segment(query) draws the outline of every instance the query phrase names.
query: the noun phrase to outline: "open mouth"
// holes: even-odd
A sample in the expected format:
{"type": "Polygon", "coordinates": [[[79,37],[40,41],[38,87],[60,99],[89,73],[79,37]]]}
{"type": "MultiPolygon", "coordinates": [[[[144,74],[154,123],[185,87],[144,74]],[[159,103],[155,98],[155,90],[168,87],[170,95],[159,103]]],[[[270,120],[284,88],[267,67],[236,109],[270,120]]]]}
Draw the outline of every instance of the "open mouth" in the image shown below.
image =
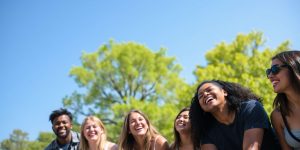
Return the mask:
{"type": "Polygon", "coordinates": [[[139,131],[143,130],[143,127],[138,127],[134,130],[139,131]]]}
{"type": "Polygon", "coordinates": [[[205,101],[205,104],[207,104],[214,99],[212,97],[208,97],[205,101]]]}
{"type": "Polygon", "coordinates": [[[280,81],[274,80],[272,82],[273,87],[275,87],[279,82],[280,81]]]}
{"type": "Polygon", "coordinates": [[[182,123],[178,123],[177,126],[181,127],[185,127],[187,125],[185,123],[181,122],[182,123]]]}

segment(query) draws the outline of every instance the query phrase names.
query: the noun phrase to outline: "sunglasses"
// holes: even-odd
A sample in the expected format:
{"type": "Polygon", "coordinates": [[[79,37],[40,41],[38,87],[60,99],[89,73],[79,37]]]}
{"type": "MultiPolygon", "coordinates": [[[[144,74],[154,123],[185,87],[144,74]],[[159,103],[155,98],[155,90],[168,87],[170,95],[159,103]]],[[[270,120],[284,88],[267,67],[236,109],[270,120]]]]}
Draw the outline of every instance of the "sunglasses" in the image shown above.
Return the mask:
{"type": "Polygon", "coordinates": [[[271,68],[267,69],[266,70],[266,74],[268,77],[271,72],[273,75],[279,74],[278,73],[280,72],[281,68],[286,67],[287,67],[289,66],[285,64],[283,65],[273,65],[271,68]]]}

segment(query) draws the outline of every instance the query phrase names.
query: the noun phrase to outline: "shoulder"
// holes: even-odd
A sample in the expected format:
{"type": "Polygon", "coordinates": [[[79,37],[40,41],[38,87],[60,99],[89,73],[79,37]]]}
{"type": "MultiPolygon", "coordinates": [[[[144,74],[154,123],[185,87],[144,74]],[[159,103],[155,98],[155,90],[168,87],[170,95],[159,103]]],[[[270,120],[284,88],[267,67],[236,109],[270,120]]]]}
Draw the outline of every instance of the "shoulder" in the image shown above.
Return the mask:
{"type": "Polygon", "coordinates": [[[162,136],[161,135],[157,135],[155,138],[156,143],[158,143],[162,144],[168,141],[162,136]]]}
{"type": "Polygon", "coordinates": [[[270,118],[271,116],[271,121],[273,126],[278,126],[278,125],[282,126],[282,121],[283,123],[281,112],[280,113],[279,109],[274,109],[271,113],[270,118]]]}
{"type": "Polygon", "coordinates": [[[117,144],[113,143],[114,142],[107,141],[108,147],[109,150],[118,150],[118,148],[117,144]]]}
{"type": "Polygon", "coordinates": [[[247,107],[253,107],[258,106],[262,106],[261,102],[260,102],[256,100],[252,99],[250,100],[244,101],[242,102],[242,106],[247,107]]]}
{"type": "Polygon", "coordinates": [[[52,150],[56,149],[57,146],[55,145],[57,145],[54,139],[44,150],[52,150]]]}
{"type": "Polygon", "coordinates": [[[162,150],[164,150],[169,149],[169,145],[167,141],[164,137],[160,135],[156,135],[155,137],[154,135],[154,145],[155,149],[162,150]]]}
{"type": "Polygon", "coordinates": [[[245,101],[241,103],[241,108],[242,112],[248,113],[257,112],[257,111],[260,112],[265,112],[265,111],[262,104],[259,101],[255,100],[247,100],[249,101],[245,101]]]}
{"type": "Polygon", "coordinates": [[[80,141],[80,133],[73,131],[71,131],[72,138],[72,142],[77,143],[81,142],[80,141]]]}

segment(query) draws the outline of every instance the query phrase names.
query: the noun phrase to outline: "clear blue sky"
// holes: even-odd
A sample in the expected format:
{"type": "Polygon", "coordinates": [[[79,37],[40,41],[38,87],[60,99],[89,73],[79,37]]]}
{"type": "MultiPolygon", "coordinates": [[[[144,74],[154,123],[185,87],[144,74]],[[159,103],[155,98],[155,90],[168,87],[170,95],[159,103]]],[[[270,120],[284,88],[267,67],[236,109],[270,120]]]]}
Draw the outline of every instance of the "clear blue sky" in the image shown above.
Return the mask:
{"type": "Polygon", "coordinates": [[[0,140],[7,139],[14,129],[20,129],[29,133],[30,140],[35,140],[40,131],[52,131],[48,117],[52,110],[62,107],[62,98],[78,88],[76,83],[68,74],[72,66],[80,65],[80,58],[82,51],[93,52],[101,45],[112,39],[118,42],[134,41],[145,45],[154,50],[164,47],[168,49],[167,55],[176,57],[178,63],[184,67],[181,76],[191,83],[194,79],[192,72],[197,65],[206,65],[204,54],[218,43],[222,41],[231,42],[238,33],[248,33],[254,30],[262,31],[267,39],[267,46],[274,48],[285,40],[290,40],[294,49],[300,49],[300,0],[229,0],[223,1],[201,0],[188,1],[158,0],[154,1],[130,0],[110,0],[106,1],[94,0],[77,1],[71,0],[52,0],[48,1],[34,0],[0,0],[0,43],[1,56],[0,63],[1,71],[0,81],[1,107],[0,111],[1,119],[0,140]]]}

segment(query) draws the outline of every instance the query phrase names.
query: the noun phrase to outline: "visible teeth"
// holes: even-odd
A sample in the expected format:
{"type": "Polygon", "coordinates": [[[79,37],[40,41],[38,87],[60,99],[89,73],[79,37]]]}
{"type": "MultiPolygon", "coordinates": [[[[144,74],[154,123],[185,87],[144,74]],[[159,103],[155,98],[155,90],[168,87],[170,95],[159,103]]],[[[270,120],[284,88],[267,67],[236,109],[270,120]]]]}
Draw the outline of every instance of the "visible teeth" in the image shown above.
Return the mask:
{"type": "Polygon", "coordinates": [[[272,84],[276,84],[278,81],[272,81],[272,84]]]}
{"type": "Polygon", "coordinates": [[[210,97],[206,99],[205,103],[207,103],[213,99],[210,97]]]}

